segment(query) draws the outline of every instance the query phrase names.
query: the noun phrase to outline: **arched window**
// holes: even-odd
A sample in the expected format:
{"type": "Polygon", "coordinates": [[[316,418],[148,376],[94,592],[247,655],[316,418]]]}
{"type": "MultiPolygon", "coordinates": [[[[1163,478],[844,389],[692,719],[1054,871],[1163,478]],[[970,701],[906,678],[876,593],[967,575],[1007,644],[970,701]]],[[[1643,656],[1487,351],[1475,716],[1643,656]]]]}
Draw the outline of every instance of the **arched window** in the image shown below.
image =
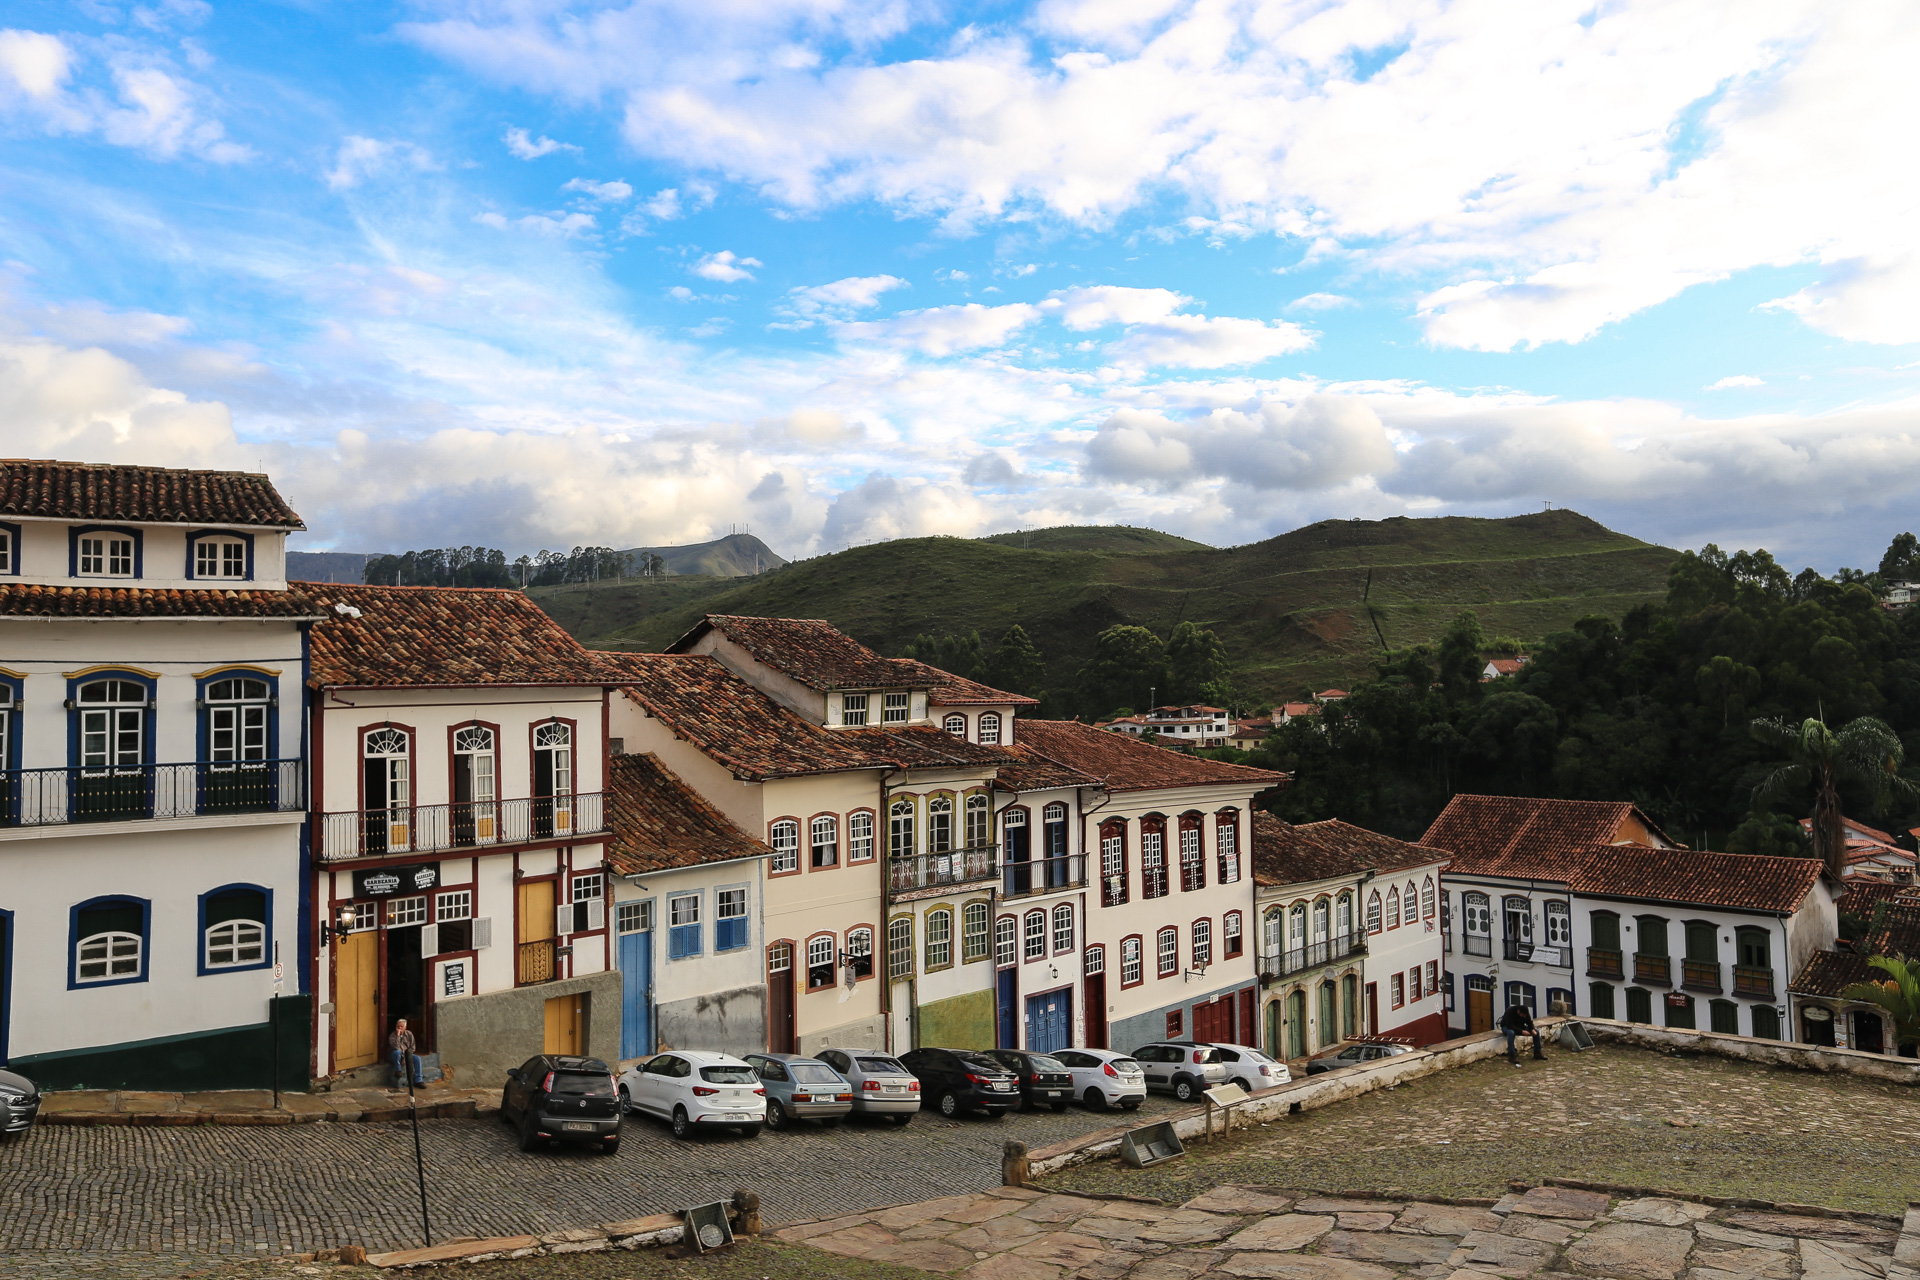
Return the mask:
{"type": "Polygon", "coordinates": [[[1346,937],[1352,934],[1354,925],[1353,897],[1350,892],[1340,894],[1336,900],[1335,920],[1338,937],[1346,937]]]}
{"type": "Polygon", "coordinates": [[[452,834],[456,844],[489,843],[497,839],[495,803],[497,796],[497,763],[495,734],[491,728],[479,724],[455,729],[453,737],[453,791],[452,834]]]}
{"type": "Polygon", "coordinates": [[[784,819],[771,824],[769,843],[773,852],[769,864],[769,874],[781,874],[797,871],[799,867],[799,825],[797,821],[784,819]]]}
{"type": "Polygon", "coordinates": [[[1283,915],[1278,907],[1267,910],[1262,919],[1262,951],[1267,956],[1274,956],[1284,950],[1283,915]]]}
{"type": "Polygon", "coordinates": [[[833,815],[820,815],[810,819],[810,865],[816,869],[835,866],[838,862],[838,818],[833,815]]]}
{"type": "Polygon", "coordinates": [[[1123,987],[1137,985],[1142,982],[1144,977],[1142,950],[1142,940],[1137,936],[1130,936],[1121,941],[1121,975],[1123,987]]]}
{"type": "Polygon", "coordinates": [[[1225,914],[1222,923],[1222,936],[1223,956],[1230,959],[1240,956],[1243,950],[1242,927],[1243,914],[1239,911],[1232,911],[1225,914]]]}
{"type": "Polygon", "coordinates": [[[1157,973],[1162,978],[1171,976],[1179,971],[1177,928],[1169,927],[1158,931],[1156,943],[1157,973]]]}
{"type": "Polygon", "coordinates": [[[943,721],[943,727],[946,732],[955,737],[964,740],[967,734],[966,716],[959,714],[948,714],[943,721]]]}
{"type": "Polygon", "coordinates": [[[1046,911],[1034,910],[1027,913],[1024,919],[1023,944],[1023,959],[1030,961],[1043,958],[1047,955],[1047,920],[1046,911]]]}
{"type": "Polygon", "coordinates": [[[1125,824],[1118,822],[1107,822],[1100,827],[1102,906],[1109,907],[1126,903],[1129,899],[1129,890],[1124,841],[1125,824]]]}
{"type": "Polygon", "coordinates": [[[1504,952],[1507,959],[1525,959],[1530,954],[1533,941],[1533,921],[1530,901],[1526,896],[1510,895],[1503,898],[1504,952]]]}
{"type": "Polygon", "coordinates": [[[266,937],[267,899],[263,890],[249,886],[236,886],[209,893],[202,901],[203,968],[207,970],[258,967],[267,963],[266,937]]]}
{"type": "Polygon", "coordinates": [[[1105,949],[1103,945],[1090,945],[1085,951],[1083,963],[1083,974],[1089,976],[1105,973],[1105,949]]]}
{"type": "Polygon", "coordinates": [[[861,811],[848,815],[848,858],[850,862],[868,861],[874,857],[875,848],[874,829],[874,815],[868,811],[861,811]]]}
{"type": "Polygon", "coordinates": [[[997,713],[985,712],[979,716],[979,742],[984,745],[999,745],[1001,734],[1001,719],[997,713]]]}
{"type": "Polygon", "coordinates": [[[932,797],[928,804],[929,821],[928,852],[934,854],[950,853],[954,847],[954,804],[951,796],[943,794],[932,797]]]}
{"type": "Polygon", "coordinates": [[[889,807],[889,859],[909,859],[916,853],[915,804],[911,797],[895,800],[889,807]]]}
{"type": "Polygon", "coordinates": [[[145,737],[148,694],[145,687],[131,680],[101,679],[79,685],[75,701],[77,705],[79,764],[83,770],[134,768],[146,763],[145,737]]]}
{"type": "Polygon", "coordinates": [[[815,935],[808,940],[806,948],[807,970],[807,990],[812,991],[833,987],[836,981],[835,966],[836,940],[833,935],[815,935]]]}
{"type": "Polygon", "coordinates": [[[1016,918],[1011,915],[1002,915],[995,920],[994,957],[996,966],[1003,967],[1016,963],[1018,958],[1017,950],[1018,944],[1016,918]]]}
{"type": "Polygon", "coordinates": [[[1402,898],[1404,918],[1404,923],[1413,924],[1419,917],[1418,913],[1419,907],[1418,888],[1414,881],[1410,880],[1404,886],[1402,898]]]}
{"type": "Polygon", "coordinates": [[[556,720],[535,727],[533,742],[534,775],[533,780],[534,821],[533,827],[536,838],[562,835],[572,831],[572,797],[574,792],[573,741],[572,725],[556,720]]]}
{"type": "Polygon", "coordinates": [[[143,900],[124,897],[108,897],[81,903],[72,912],[73,963],[72,986],[144,981],[148,904],[143,900]]]}
{"type": "Polygon", "coordinates": [[[1398,887],[1389,887],[1385,902],[1385,928],[1390,929],[1398,928],[1400,922],[1400,900],[1398,887]]]}
{"type": "Polygon", "coordinates": [[[1166,896],[1169,891],[1165,846],[1164,820],[1156,815],[1141,819],[1143,900],[1166,896]]]}
{"type": "Polygon", "coordinates": [[[949,967],[952,963],[952,930],[953,918],[951,910],[944,908],[937,908],[927,912],[925,923],[925,961],[927,970],[949,967]]]}
{"type": "Polygon", "coordinates": [[[1308,939],[1307,923],[1308,909],[1304,902],[1293,904],[1289,912],[1289,934],[1287,945],[1288,950],[1299,951],[1307,945],[1308,939]]]}
{"type": "Polygon", "coordinates": [[[1767,930],[1753,927],[1741,927],[1736,930],[1736,991],[1741,987],[1743,977],[1750,986],[1756,984],[1756,989],[1770,990],[1771,968],[1769,934],[1767,930]],[[1740,969],[1749,970],[1747,974],[1739,973],[1740,969]]]}
{"type": "Polygon", "coordinates": [[[391,725],[367,731],[363,740],[363,851],[369,856],[404,851],[411,847],[410,735],[391,725]]]}
{"type": "Polygon", "coordinates": [[[1067,903],[1059,903],[1052,910],[1052,949],[1056,954],[1073,950],[1076,944],[1076,934],[1073,907],[1067,903]]]}
{"type": "Polygon", "coordinates": [[[1238,822],[1239,814],[1237,809],[1223,809],[1216,814],[1216,847],[1219,883],[1239,882],[1241,875],[1238,838],[1238,822]]]}
{"type": "Polygon", "coordinates": [[[962,910],[962,961],[974,961],[986,959],[989,953],[989,911],[986,903],[976,901],[965,905],[962,910]]]}
{"type": "Polygon", "coordinates": [[[1329,920],[1330,900],[1323,897],[1316,900],[1313,906],[1313,943],[1323,943],[1329,938],[1329,920]]]}
{"type": "Polygon", "coordinates": [[[1179,821],[1181,887],[1184,892],[1204,889],[1207,883],[1202,839],[1204,818],[1198,813],[1183,814],[1179,821]]]}
{"type": "Polygon", "coordinates": [[[871,977],[873,973],[873,929],[863,926],[848,931],[846,938],[846,953],[856,981],[871,977]]]}
{"type": "Polygon", "coordinates": [[[903,915],[892,918],[887,924],[888,952],[888,975],[890,979],[899,979],[911,976],[913,972],[914,954],[912,917],[903,915]]]}
{"type": "Polygon", "coordinates": [[[1371,893],[1367,905],[1367,933],[1374,934],[1382,931],[1382,898],[1377,890],[1371,893]]]}
{"type": "Polygon", "coordinates": [[[1428,877],[1423,882],[1421,894],[1421,917],[1430,919],[1434,917],[1436,912],[1435,893],[1435,887],[1432,878],[1428,877]]]}
{"type": "Polygon", "coordinates": [[[1464,954],[1486,956],[1491,954],[1490,938],[1490,897],[1484,893],[1468,892],[1463,894],[1462,905],[1464,920],[1464,954]]]}
{"type": "Polygon", "coordinates": [[[970,850],[983,850],[991,844],[990,799],[984,792],[973,792],[966,797],[965,810],[966,847],[970,850]]]}
{"type": "Polygon", "coordinates": [[[269,686],[264,679],[235,677],[212,681],[205,687],[207,760],[219,763],[266,760],[271,754],[268,739],[269,686]]]}
{"type": "Polygon", "coordinates": [[[1193,968],[1200,969],[1212,964],[1212,943],[1211,920],[1203,918],[1194,921],[1191,926],[1190,935],[1193,968]]]}

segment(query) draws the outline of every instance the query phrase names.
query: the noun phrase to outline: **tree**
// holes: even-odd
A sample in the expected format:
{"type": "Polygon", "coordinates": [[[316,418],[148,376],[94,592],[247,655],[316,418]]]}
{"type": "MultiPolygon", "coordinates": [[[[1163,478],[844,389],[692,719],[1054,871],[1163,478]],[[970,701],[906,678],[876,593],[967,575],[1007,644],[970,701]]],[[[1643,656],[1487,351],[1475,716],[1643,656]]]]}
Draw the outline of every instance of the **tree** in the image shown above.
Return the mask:
{"type": "Polygon", "coordinates": [[[1866,964],[1889,974],[1888,980],[1850,984],[1841,994],[1843,998],[1877,1005],[1887,1013],[1894,1026],[1894,1041],[1897,1049],[1920,1042],[1920,966],[1907,957],[1870,956],[1866,964]]]}
{"type": "Polygon", "coordinates": [[[1784,718],[1751,722],[1752,736],[1784,755],[1788,762],[1776,768],[1754,789],[1755,807],[1763,809],[1788,792],[1813,787],[1814,800],[1811,818],[1814,851],[1837,881],[1845,875],[1846,861],[1841,783],[1851,783],[1864,788],[1876,811],[1884,807],[1894,792],[1906,797],[1920,796],[1920,787],[1899,776],[1904,751],[1899,738],[1883,721],[1863,715],[1835,732],[1820,718],[1807,718],[1796,727],[1784,718]]]}
{"type": "Polygon", "coordinates": [[[1717,655],[1696,672],[1696,683],[1709,704],[1717,704],[1722,711],[1722,728],[1729,726],[1732,710],[1737,706],[1743,707],[1760,688],[1760,673],[1752,667],[1739,663],[1726,655],[1717,655]]]}
{"type": "Polygon", "coordinates": [[[1448,698],[1457,701],[1467,699],[1477,690],[1484,665],[1481,655],[1485,642],[1477,614],[1472,610],[1463,610],[1455,619],[1441,640],[1437,657],[1438,677],[1448,698]]]}
{"type": "Polygon", "coordinates": [[[1104,715],[1111,709],[1124,703],[1150,707],[1156,691],[1166,689],[1165,650],[1161,640],[1147,628],[1117,623],[1101,632],[1096,639],[1093,656],[1080,672],[1080,690],[1084,709],[1094,716],[1104,715]]]}
{"type": "Polygon", "coordinates": [[[1895,536],[1880,562],[1878,572],[1880,577],[1886,582],[1911,581],[1920,574],[1920,538],[1909,531],[1895,536]]]}
{"type": "Polygon", "coordinates": [[[1016,623],[1002,636],[987,664],[983,679],[995,687],[1032,697],[1041,697],[1046,673],[1045,661],[1023,627],[1016,623]]]}
{"type": "Polygon", "coordinates": [[[1734,829],[1725,842],[1725,851],[1730,853],[1789,857],[1807,857],[1813,854],[1812,843],[1806,832],[1794,821],[1776,813],[1750,815],[1734,829]]]}
{"type": "Polygon", "coordinates": [[[964,636],[946,635],[920,635],[902,651],[904,656],[966,679],[978,679],[984,666],[983,643],[977,630],[964,636]]]}
{"type": "Polygon", "coordinates": [[[1181,704],[1216,698],[1231,692],[1231,669],[1224,647],[1215,632],[1201,628],[1191,621],[1184,621],[1176,626],[1165,647],[1167,678],[1166,696],[1168,701],[1181,704]]]}

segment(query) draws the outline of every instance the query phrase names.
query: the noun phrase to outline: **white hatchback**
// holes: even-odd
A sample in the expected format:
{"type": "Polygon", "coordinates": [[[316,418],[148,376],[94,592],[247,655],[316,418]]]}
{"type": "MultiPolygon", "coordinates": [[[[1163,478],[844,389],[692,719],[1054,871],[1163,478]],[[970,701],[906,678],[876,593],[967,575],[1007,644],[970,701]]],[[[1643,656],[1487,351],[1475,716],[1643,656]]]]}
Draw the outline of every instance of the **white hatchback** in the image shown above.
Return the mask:
{"type": "Polygon", "coordinates": [[[1250,1046],[1214,1043],[1213,1046],[1227,1066],[1229,1082],[1238,1084],[1249,1093],[1262,1089],[1274,1087],[1292,1082],[1290,1072],[1286,1064],[1250,1046]]]}
{"type": "Polygon", "coordinates": [[[766,1119],[766,1092],[752,1066],[726,1053],[678,1050],[659,1054],[630,1068],[620,1077],[619,1092],[623,1108],[669,1120],[676,1138],[689,1138],[699,1129],[732,1128],[749,1137],[757,1137],[766,1119]]]}
{"type": "Polygon", "coordinates": [[[1071,1048],[1049,1054],[1068,1068],[1073,1078],[1073,1093],[1091,1110],[1103,1110],[1116,1105],[1129,1111],[1138,1108],[1147,1095],[1144,1070],[1130,1055],[1107,1049],[1071,1048]]]}

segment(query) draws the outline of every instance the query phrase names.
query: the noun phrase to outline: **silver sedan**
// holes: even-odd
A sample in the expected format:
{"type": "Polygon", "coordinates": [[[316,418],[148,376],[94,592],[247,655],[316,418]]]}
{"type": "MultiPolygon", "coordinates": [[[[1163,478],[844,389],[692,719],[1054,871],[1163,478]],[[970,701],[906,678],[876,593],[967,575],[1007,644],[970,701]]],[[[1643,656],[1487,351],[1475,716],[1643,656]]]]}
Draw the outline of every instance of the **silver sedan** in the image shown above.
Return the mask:
{"type": "Polygon", "coordinates": [[[838,1072],[851,1086],[854,1115],[883,1116],[895,1125],[906,1125],[921,1108],[920,1082],[902,1063],[883,1052],[872,1050],[830,1048],[813,1055],[838,1072]]]}

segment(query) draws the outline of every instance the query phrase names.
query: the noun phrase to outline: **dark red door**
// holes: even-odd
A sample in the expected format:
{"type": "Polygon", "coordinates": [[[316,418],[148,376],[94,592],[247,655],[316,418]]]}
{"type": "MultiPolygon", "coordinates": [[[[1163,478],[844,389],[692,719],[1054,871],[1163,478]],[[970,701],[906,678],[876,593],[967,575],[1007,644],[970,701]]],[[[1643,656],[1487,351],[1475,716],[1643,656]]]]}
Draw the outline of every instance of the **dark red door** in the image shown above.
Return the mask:
{"type": "Polygon", "coordinates": [[[1085,1034],[1087,1048],[1108,1048],[1107,1037],[1108,1031],[1104,973],[1096,973],[1085,976],[1085,1034]]]}
{"type": "Polygon", "coordinates": [[[1239,1017],[1236,1035],[1232,1043],[1254,1046],[1257,1042],[1255,990],[1250,987],[1239,992],[1239,1017]]]}

